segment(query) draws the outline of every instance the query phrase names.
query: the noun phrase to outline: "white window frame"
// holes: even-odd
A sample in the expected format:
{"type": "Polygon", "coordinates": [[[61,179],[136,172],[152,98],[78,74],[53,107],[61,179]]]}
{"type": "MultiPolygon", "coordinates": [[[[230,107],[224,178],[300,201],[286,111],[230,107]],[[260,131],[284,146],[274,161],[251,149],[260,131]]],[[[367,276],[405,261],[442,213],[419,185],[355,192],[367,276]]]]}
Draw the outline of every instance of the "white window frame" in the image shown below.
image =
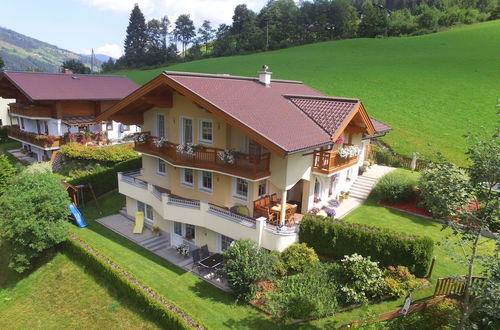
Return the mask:
{"type": "Polygon", "coordinates": [[[152,207],[148,204],[142,202],[138,200],[136,202],[136,208],[138,212],[143,212],[144,216],[145,219],[147,220],[154,221],[154,215],[152,207]],[[141,204],[142,206],[142,207],[140,206],[141,204]],[[151,215],[151,217],[148,216],[151,215]]]}
{"type": "Polygon", "coordinates": [[[226,238],[232,241],[231,242],[226,248],[226,251],[235,241],[236,243],[236,240],[230,237],[220,234],[219,235],[218,244],[218,248],[220,252],[224,252],[225,250],[223,248],[223,239],[226,238]]]}
{"type": "Polygon", "coordinates": [[[199,181],[198,186],[200,191],[208,193],[213,193],[213,173],[208,171],[199,171],[198,175],[199,181]],[[203,176],[205,174],[209,174],[210,176],[211,182],[211,186],[212,187],[208,188],[203,185],[203,176]]]}
{"type": "Polygon", "coordinates": [[[189,117],[181,116],[180,119],[180,130],[181,136],[180,140],[182,144],[186,144],[187,143],[185,139],[185,131],[184,120],[191,120],[191,143],[194,143],[194,122],[193,118],[189,117]]]}
{"type": "Polygon", "coordinates": [[[260,198],[261,197],[267,195],[268,188],[267,185],[267,181],[265,180],[258,182],[257,192],[260,198]],[[265,186],[264,191],[264,193],[262,194],[260,194],[260,186],[263,184],[265,186]]]}
{"type": "Polygon", "coordinates": [[[248,181],[244,179],[240,178],[234,178],[233,182],[233,197],[234,197],[241,200],[246,201],[248,200],[249,190],[249,188],[250,186],[248,181]],[[246,182],[247,184],[247,194],[245,195],[240,195],[237,188],[238,186],[238,180],[242,180],[246,182]]]}
{"type": "Polygon", "coordinates": [[[166,119],[165,115],[161,113],[157,113],[156,116],[156,122],[155,133],[157,137],[166,137],[166,126],[165,128],[166,119]],[[163,126],[162,128],[163,132],[161,133],[164,133],[160,135],[160,122],[159,118],[162,117],[163,119],[163,126]]]}
{"type": "Polygon", "coordinates": [[[212,120],[206,119],[200,119],[199,122],[199,141],[200,143],[212,145],[213,144],[214,132],[214,124],[212,120]],[[203,123],[209,123],[211,126],[211,140],[207,140],[203,138],[203,123]]]}
{"type": "Polygon", "coordinates": [[[157,161],[157,172],[156,170],[157,175],[164,176],[166,176],[167,169],[167,165],[166,162],[161,159],[158,158],[157,161]],[[164,171],[161,171],[161,164],[163,164],[163,167],[164,171]]]}
{"type": "Polygon", "coordinates": [[[181,168],[181,178],[180,176],[181,183],[182,185],[187,187],[192,188],[194,187],[194,171],[193,169],[185,168],[181,168]],[[185,174],[186,170],[191,171],[192,171],[192,174],[193,182],[187,182],[183,179],[185,179],[185,174]]]}

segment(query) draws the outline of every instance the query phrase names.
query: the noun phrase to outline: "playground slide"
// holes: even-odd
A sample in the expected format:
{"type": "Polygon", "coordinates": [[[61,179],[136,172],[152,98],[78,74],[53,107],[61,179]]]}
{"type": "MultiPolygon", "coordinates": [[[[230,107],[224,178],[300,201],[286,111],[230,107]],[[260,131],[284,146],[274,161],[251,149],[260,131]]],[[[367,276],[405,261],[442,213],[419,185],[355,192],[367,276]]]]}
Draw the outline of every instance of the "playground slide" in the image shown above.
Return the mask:
{"type": "Polygon", "coordinates": [[[84,219],[83,216],[78,209],[72,202],[69,207],[74,218],[77,224],[80,228],[86,227],[87,225],[87,224],[84,219]]]}
{"type": "Polygon", "coordinates": [[[135,225],[133,231],[134,234],[141,234],[143,230],[144,224],[144,213],[142,212],[136,212],[135,217],[135,225]]]}

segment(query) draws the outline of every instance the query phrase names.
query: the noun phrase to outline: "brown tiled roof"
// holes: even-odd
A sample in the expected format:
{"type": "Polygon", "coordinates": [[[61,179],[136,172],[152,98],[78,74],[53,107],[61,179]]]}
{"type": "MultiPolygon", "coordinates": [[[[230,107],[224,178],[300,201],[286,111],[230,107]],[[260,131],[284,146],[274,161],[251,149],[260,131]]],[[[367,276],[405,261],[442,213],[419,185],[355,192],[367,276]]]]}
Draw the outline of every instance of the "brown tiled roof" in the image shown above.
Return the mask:
{"type": "Polygon", "coordinates": [[[67,117],[63,117],[61,122],[69,126],[83,126],[96,125],[94,116],[69,116],[67,117]]]}
{"type": "Polygon", "coordinates": [[[5,71],[0,75],[0,79],[7,79],[11,82],[27,96],[33,100],[120,100],[131,93],[140,86],[126,77],[120,76],[89,75],[71,74],[58,74],[25,72],[5,71]]]}
{"type": "Polygon", "coordinates": [[[205,99],[227,114],[283,149],[287,152],[297,151],[320,145],[331,143],[331,136],[302,111],[297,111],[296,107],[284,96],[290,94],[324,97],[321,93],[299,82],[281,81],[272,80],[270,87],[266,87],[256,79],[244,77],[237,77],[213,75],[200,75],[186,74],[179,72],[164,72],[167,76],[191,91],[205,99]]]}
{"type": "Polygon", "coordinates": [[[288,97],[290,101],[306,114],[329,134],[330,136],[334,136],[350,116],[350,114],[356,110],[360,103],[357,99],[336,98],[330,97],[322,97],[324,98],[315,97],[299,96],[289,95],[288,97]]]}
{"type": "Polygon", "coordinates": [[[376,133],[375,135],[377,135],[388,132],[392,130],[392,127],[389,126],[377,120],[372,117],[370,117],[370,118],[375,129],[376,133]]]}

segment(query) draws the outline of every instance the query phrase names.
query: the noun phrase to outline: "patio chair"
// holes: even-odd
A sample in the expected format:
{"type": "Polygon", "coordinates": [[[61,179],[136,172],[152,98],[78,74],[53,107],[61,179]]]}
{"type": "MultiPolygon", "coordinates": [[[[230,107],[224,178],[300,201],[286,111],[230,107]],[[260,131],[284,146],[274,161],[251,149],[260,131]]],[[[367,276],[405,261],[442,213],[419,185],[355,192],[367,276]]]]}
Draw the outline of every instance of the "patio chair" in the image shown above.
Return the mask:
{"type": "Polygon", "coordinates": [[[268,195],[264,197],[264,203],[266,207],[271,206],[271,203],[270,196],[268,195]]]}
{"type": "Polygon", "coordinates": [[[278,198],[276,193],[273,193],[271,196],[271,203],[273,204],[277,204],[279,203],[278,198]]]}
{"type": "Polygon", "coordinates": [[[297,210],[297,205],[294,205],[287,210],[286,209],[285,219],[287,223],[292,224],[293,224],[293,218],[297,210]]]}
{"type": "Polygon", "coordinates": [[[199,272],[203,266],[200,265],[200,261],[202,260],[201,253],[201,249],[196,249],[191,251],[193,262],[192,269],[197,268],[199,272]]]}
{"type": "Polygon", "coordinates": [[[200,249],[201,255],[201,259],[204,259],[210,256],[209,250],[207,245],[203,245],[200,249]]]}

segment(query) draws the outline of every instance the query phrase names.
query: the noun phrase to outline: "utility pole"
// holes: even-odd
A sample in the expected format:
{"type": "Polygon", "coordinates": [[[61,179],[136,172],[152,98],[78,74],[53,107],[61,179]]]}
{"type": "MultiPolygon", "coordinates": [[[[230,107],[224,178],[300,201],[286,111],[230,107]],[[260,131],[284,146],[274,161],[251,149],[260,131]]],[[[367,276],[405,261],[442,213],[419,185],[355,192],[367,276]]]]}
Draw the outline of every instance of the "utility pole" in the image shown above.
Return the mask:
{"type": "Polygon", "coordinates": [[[266,22],[266,50],[268,50],[269,44],[269,18],[266,22]]]}

